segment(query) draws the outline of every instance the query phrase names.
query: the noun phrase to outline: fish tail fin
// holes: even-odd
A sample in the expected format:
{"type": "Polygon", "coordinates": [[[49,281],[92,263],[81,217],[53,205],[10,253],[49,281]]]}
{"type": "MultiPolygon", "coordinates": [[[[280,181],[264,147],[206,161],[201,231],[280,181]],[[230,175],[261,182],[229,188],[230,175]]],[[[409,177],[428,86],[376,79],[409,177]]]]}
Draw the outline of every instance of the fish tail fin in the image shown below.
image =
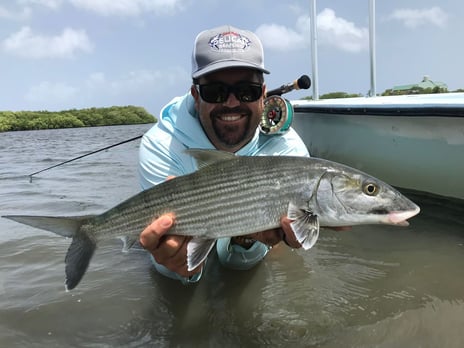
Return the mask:
{"type": "Polygon", "coordinates": [[[27,225],[36,228],[52,232],[62,236],[71,238],[75,236],[79,231],[81,226],[93,216],[60,217],[50,216],[40,216],[18,215],[7,215],[2,217],[27,225]]]}
{"type": "Polygon", "coordinates": [[[85,233],[80,233],[73,237],[72,242],[69,247],[65,259],[65,274],[66,272],[65,286],[67,291],[71,290],[77,286],[85,273],[96,248],[96,241],[89,234],[85,233]]]}
{"type": "Polygon", "coordinates": [[[53,232],[61,236],[73,238],[65,258],[66,286],[66,290],[70,290],[77,286],[85,273],[96,248],[96,240],[89,229],[82,226],[94,216],[63,217],[41,216],[13,215],[4,216],[4,217],[14,221],[28,225],[37,228],[53,232]]]}

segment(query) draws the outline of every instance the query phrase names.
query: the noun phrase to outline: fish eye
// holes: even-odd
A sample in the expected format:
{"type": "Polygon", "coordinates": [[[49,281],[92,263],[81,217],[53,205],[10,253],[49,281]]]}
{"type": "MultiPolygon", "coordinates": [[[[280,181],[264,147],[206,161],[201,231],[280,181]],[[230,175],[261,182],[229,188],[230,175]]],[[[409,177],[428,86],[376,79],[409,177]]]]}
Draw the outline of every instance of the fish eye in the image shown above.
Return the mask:
{"type": "Polygon", "coordinates": [[[366,195],[370,196],[374,196],[378,194],[379,190],[379,187],[374,183],[369,182],[363,184],[363,191],[366,195]]]}

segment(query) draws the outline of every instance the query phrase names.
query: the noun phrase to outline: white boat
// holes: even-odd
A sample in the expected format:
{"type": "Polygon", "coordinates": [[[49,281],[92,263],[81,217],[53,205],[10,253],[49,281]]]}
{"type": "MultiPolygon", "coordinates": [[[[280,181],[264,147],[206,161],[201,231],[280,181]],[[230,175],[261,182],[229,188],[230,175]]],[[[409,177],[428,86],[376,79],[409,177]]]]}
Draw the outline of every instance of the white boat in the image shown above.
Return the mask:
{"type": "Polygon", "coordinates": [[[440,94],[350,98],[313,101],[291,100],[294,111],[293,126],[305,142],[312,156],[325,158],[352,166],[377,177],[392,185],[400,188],[411,189],[464,200],[464,93],[444,93],[440,94]]]}

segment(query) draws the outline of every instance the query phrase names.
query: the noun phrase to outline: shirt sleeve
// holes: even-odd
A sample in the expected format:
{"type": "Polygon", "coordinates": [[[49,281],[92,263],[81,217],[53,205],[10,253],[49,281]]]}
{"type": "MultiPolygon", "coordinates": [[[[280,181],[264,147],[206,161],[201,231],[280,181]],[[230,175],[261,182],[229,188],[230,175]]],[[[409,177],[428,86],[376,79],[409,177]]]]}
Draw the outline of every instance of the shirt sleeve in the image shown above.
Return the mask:
{"type": "Polygon", "coordinates": [[[161,128],[155,126],[143,136],[140,144],[139,153],[139,177],[141,186],[143,190],[147,189],[163,182],[170,176],[178,176],[187,174],[195,170],[195,165],[193,160],[185,153],[186,147],[178,142],[174,139],[166,136],[161,128]]]}

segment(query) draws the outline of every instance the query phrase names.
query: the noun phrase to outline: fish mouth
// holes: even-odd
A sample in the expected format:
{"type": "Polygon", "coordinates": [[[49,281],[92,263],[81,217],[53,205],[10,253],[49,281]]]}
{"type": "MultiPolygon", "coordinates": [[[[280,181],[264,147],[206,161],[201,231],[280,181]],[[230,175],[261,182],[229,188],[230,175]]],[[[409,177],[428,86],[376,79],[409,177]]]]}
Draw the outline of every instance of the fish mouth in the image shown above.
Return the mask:
{"type": "Polygon", "coordinates": [[[416,215],[420,212],[420,209],[417,205],[416,208],[412,210],[404,211],[396,211],[390,212],[387,216],[386,222],[389,224],[401,226],[408,226],[409,224],[410,223],[406,220],[416,215]]]}

